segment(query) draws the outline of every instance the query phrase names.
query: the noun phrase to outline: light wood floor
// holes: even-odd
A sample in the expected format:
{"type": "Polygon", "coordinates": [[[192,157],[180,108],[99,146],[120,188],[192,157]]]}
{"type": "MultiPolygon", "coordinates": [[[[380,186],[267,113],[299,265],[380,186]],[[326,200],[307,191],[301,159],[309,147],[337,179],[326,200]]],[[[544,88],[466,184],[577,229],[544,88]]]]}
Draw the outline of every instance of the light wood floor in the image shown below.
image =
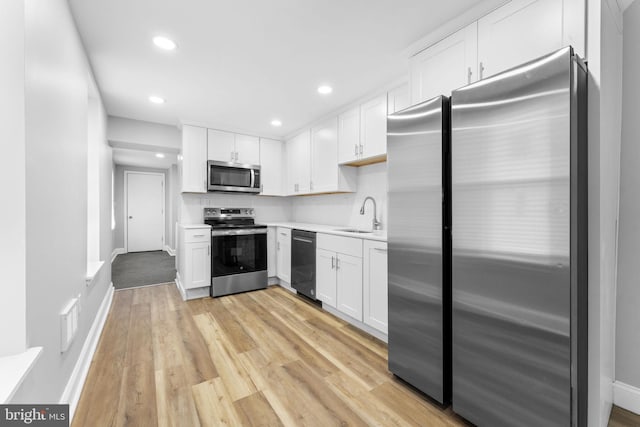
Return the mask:
{"type": "Polygon", "coordinates": [[[616,406],[614,406],[611,414],[609,422],[608,427],[640,427],[640,415],[635,414],[631,412],[616,406]]]}
{"type": "Polygon", "coordinates": [[[218,298],[183,302],[174,286],[162,285],[153,287],[117,291],[74,418],[73,426],[210,426],[217,425],[240,426],[462,426],[466,423],[449,410],[443,410],[396,379],[387,370],[387,346],[277,286],[261,291],[218,298]]]}

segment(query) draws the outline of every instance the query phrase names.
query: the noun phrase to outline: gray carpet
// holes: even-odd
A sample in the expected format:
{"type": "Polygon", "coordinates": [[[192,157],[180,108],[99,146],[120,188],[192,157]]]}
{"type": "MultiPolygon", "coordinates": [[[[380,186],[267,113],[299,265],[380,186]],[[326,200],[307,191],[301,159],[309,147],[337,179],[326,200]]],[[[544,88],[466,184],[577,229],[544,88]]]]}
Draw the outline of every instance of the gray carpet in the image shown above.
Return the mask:
{"type": "Polygon", "coordinates": [[[171,256],[166,252],[162,251],[152,251],[150,252],[141,252],[122,254],[118,255],[112,264],[112,279],[115,289],[122,289],[141,286],[171,282],[176,278],[175,261],[175,257],[171,256]]]}

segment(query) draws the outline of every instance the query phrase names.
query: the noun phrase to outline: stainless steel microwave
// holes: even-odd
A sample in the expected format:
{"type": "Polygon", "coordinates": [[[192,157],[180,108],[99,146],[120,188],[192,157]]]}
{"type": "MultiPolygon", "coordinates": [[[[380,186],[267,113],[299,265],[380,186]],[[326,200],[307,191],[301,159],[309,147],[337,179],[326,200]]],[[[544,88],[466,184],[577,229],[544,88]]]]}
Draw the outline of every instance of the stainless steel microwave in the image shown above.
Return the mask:
{"type": "Polygon", "coordinates": [[[207,191],[216,192],[238,192],[254,194],[258,194],[261,190],[260,169],[259,165],[240,164],[231,162],[213,161],[207,161],[208,184],[207,191]]]}

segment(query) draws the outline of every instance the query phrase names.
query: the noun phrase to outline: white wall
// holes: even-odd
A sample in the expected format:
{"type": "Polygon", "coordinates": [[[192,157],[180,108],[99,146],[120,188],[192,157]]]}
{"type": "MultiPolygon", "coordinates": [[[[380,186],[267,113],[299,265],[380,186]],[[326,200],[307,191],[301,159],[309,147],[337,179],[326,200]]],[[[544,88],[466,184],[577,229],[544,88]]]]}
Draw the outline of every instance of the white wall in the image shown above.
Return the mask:
{"type": "Polygon", "coordinates": [[[587,46],[589,72],[589,166],[589,368],[589,410],[588,421],[590,426],[606,426],[612,406],[613,394],[612,387],[614,371],[614,351],[616,259],[620,153],[622,58],[622,37],[619,26],[621,13],[615,0],[588,0],[588,23],[587,46]]]}
{"type": "Polygon", "coordinates": [[[640,389],[640,310],[640,266],[639,262],[640,246],[640,198],[638,194],[640,179],[640,121],[638,117],[640,110],[640,83],[638,79],[640,71],[640,3],[636,1],[624,12],[624,44],[622,124],[621,173],[620,195],[619,250],[618,278],[616,304],[616,341],[615,380],[640,389]]]}
{"type": "Polygon", "coordinates": [[[363,229],[372,229],[372,224],[373,207],[370,201],[366,204],[364,216],[359,214],[362,203],[366,196],[372,196],[376,200],[378,220],[382,222],[383,229],[387,229],[387,163],[381,163],[372,165],[359,167],[357,177],[357,193],[295,197],[291,199],[292,209],[292,220],[296,222],[313,223],[353,227],[363,229]]]}
{"type": "Polygon", "coordinates": [[[180,131],[177,127],[149,122],[110,116],[108,122],[107,138],[114,147],[138,149],[155,151],[155,148],[164,148],[168,152],[173,152],[177,153],[181,147],[181,135],[180,131]]]}
{"type": "MultiPolygon", "coordinates": [[[[27,292],[26,309],[28,346],[43,346],[42,356],[14,397],[14,402],[58,402],[80,355],[80,351],[110,283],[110,270],[102,268],[91,287],[86,288],[87,246],[87,157],[88,63],[65,0],[25,0],[25,35],[26,193],[26,274],[27,292]],[[68,351],[60,353],[60,311],[73,297],[81,296],[81,312],[78,332],[68,351]]],[[[101,176],[110,176],[110,152],[103,133],[101,155],[101,176]]],[[[102,255],[110,252],[108,233],[100,238],[102,255]]],[[[100,207],[102,217],[109,221],[110,204],[100,207]]],[[[101,130],[106,127],[104,111],[100,105],[101,130]]],[[[101,185],[101,191],[110,192],[110,179],[101,185]]],[[[110,227],[105,223],[100,228],[103,232],[110,227]]]]}
{"type": "Polygon", "coordinates": [[[170,238],[168,242],[169,247],[174,250],[177,248],[176,241],[176,226],[178,222],[178,199],[180,195],[179,178],[177,165],[173,165],[169,170],[169,178],[170,184],[169,188],[170,200],[170,220],[168,225],[170,229],[170,238]]]}
{"type": "Polygon", "coordinates": [[[256,222],[260,223],[284,221],[289,221],[291,216],[291,202],[289,198],[255,196],[236,194],[215,193],[199,194],[184,193],[179,196],[181,201],[178,213],[178,222],[185,224],[203,224],[203,209],[206,207],[226,207],[255,208],[256,222]]]}
{"type": "Polygon", "coordinates": [[[25,193],[26,183],[24,85],[24,9],[22,0],[3,0],[0,5],[0,72],[0,117],[4,118],[0,123],[0,140],[2,144],[2,155],[6,160],[0,170],[0,184],[3,203],[10,203],[11,209],[0,209],[0,235],[2,239],[0,246],[0,268],[3,273],[3,284],[0,288],[0,317],[1,323],[0,357],[21,352],[26,349],[26,273],[26,204],[25,193]]]}
{"type": "Polygon", "coordinates": [[[131,166],[115,165],[114,182],[114,196],[115,228],[113,231],[113,248],[125,248],[125,198],[125,171],[150,172],[163,174],[165,183],[165,246],[170,241],[173,231],[171,225],[171,215],[169,214],[172,210],[172,200],[170,190],[170,182],[169,171],[165,169],[158,169],[137,167],[131,166]]]}

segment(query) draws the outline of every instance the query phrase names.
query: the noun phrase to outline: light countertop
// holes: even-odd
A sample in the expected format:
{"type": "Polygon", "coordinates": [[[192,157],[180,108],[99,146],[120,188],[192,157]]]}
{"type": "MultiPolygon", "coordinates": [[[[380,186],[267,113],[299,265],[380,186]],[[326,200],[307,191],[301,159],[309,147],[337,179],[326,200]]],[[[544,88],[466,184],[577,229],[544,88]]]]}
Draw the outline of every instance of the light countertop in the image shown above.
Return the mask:
{"type": "Polygon", "coordinates": [[[365,233],[358,233],[339,230],[353,228],[355,227],[317,224],[301,223],[289,222],[270,222],[265,225],[282,227],[322,233],[338,235],[348,237],[387,242],[387,231],[383,230],[365,233]]]}

